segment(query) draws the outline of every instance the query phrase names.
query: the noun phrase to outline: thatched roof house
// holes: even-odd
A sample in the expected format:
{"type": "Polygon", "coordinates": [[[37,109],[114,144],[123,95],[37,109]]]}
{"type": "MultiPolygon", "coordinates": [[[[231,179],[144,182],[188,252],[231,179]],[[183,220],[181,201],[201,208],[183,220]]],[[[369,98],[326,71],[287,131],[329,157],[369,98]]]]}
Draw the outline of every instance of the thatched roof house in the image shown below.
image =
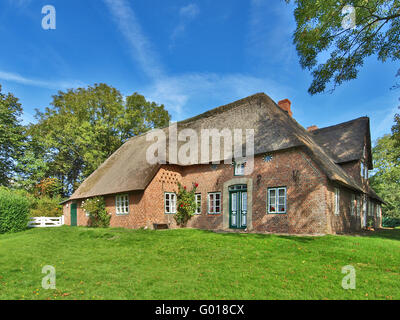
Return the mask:
{"type": "MultiPolygon", "coordinates": [[[[382,201],[368,185],[367,179],[360,174],[361,168],[372,169],[372,162],[369,119],[364,117],[329,127],[318,129],[314,127],[306,130],[293,118],[290,101],[286,99],[276,103],[264,93],[259,93],[176,123],[176,129],[179,133],[188,128],[200,138],[204,129],[221,131],[227,129],[232,131],[240,129],[244,132],[248,129],[254,130],[254,149],[255,165],[254,172],[248,179],[256,178],[257,183],[264,178],[262,164],[256,160],[268,154],[277,155],[293,153],[293,156],[301,155],[314,166],[316,171],[327,179],[325,190],[329,191],[336,186],[342,188],[356,197],[369,197],[378,203],[382,201]]],[[[179,174],[179,179],[184,180],[188,173],[194,171],[202,172],[206,169],[211,172],[210,161],[203,161],[200,156],[196,165],[184,163],[167,153],[160,163],[150,163],[146,157],[148,150],[155,140],[149,140],[147,133],[130,139],[123,145],[83,182],[70,198],[71,203],[94,196],[111,196],[126,193],[141,193],[146,196],[146,190],[151,189],[161,171],[171,170],[179,174]]],[[[224,153],[226,140],[223,141],[218,152],[212,160],[226,161],[224,153]]],[[[162,129],[165,136],[167,152],[171,143],[171,126],[162,129]]],[[[187,141],[177,141],[177,149],[185,145],[187,141]]],[[[303,164],[289,169],[293,172],[302,168],[303,164]]],[[[197,148],[201,154],[200,142],[197,148]]],[[[165,184],[159,187],[165,191],[165,184]]],[[[145,206],[142,210],[149,211],[145,206]]],[[[278,177],[280,173],[273,173],[278,177]]],[[[263,203],[267,199],[260,199],[263,203]]],[[[218,183],[212,187],[217,188],[218,183]]]]}

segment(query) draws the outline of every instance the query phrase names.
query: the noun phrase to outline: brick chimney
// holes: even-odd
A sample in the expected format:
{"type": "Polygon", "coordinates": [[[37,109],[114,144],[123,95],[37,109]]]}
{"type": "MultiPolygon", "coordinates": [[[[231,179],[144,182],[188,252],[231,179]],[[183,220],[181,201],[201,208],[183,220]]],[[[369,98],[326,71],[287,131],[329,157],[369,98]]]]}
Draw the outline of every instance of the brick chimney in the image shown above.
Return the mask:
{"type": "Polygon", "coordinates": [[[307,127],[307,131],[311,132],[312,131],[319,129],[318,128],[316,125],[312,125],[312,126],[307,127]]]}
{"type": "Polygon", "coordinates": [[[278,105],[279,107],[291,116],[292,116],[291,105],[291,103],[289,99],[285,99],[280,101],[279,100],[278,105]]]}

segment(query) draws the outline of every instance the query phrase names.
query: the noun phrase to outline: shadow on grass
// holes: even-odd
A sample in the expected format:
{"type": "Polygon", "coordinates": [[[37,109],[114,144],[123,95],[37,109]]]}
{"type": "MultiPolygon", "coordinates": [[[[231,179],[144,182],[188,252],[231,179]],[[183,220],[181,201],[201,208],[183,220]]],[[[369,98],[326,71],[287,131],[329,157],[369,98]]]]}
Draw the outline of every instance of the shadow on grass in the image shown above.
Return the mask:
{"type": "Polygon", "coordinates": [[[366,232],[361,234],[361,236],[371,238],[378,238],[394,240],[400,240],[400,229],[378,229],[378,230],[371,232],[366,232]]]}
{"type": "Polygon", "coordinates": [[[254,239],[258,239],[262,240],[267,239],[271,239],[278,238],[293,241],[304,243],[308,243],[315,240],[315,238],[319,238],[319,236],[314,237],[314,236],[290,235],[274,234],[270,233],[266,234],[258,233],[251,233],[229,232],[223,232],[225,231],[217,232],[205,230],[199,230],[200,232],[209,233],[207,234],[212,233],[216,234],[221,235],[224,237],[229,237],[237,239],[241,237],[249,237],[254,239]]]}

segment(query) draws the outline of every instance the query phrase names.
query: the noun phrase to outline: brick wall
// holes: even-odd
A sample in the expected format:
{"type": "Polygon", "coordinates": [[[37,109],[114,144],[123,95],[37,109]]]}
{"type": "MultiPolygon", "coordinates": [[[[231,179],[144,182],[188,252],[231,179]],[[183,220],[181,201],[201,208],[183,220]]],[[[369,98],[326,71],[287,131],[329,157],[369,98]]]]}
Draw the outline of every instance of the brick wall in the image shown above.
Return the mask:
{"type": "MultiPolygon", "coordinates": [[[[328,209],[326,205],[327,181],[326,177],[307,155],[299,149],[293,149],[285,151],[273,153],[271,162],[265,162],[262,156],[255,157],[254,171],[250,176],[240,177],[234,176],[233,166],[229,164],[220,164],[215,167],[208,165],[196,165],[184,167],[163,166],[146,189],[145,194],[146,202],[151,203],[151,207],[147,209],[148,218],[151,223],[167,223],[172,227],[176,226],[172,215],[164,213],[164,192],[177,192],[176,182],[178,181],[190,188],[193,182],[199,183],[197,190],[202,196],[202,212],[191,219],[188,226],[205,229],[226,229],[228,208],[226,189],[228,185],[238,183],[238,179],[245,179],[252,184],[252,200],[247,206],[252,209],[251,222],[247,227],[259,231],[293,233],[330,233],[328,222],[328,209]],[[287,190],[287,214],[266,214],[267,188],[285,186],[287,190]],[[221,192],[223,206],[221,215],[207,214],[207,202],[208,192],[221,192]]],[[[247,200],[250,202],[250,193],[247,200]]]]}
{"type": "MultiPolygon", "coordinates": [[[[334,186],[320,169],[302,149],[297,148],[271,153],[273,159],[267,163],[262,156],[256,156],[254,162],[254,170],[252,174],[247,176],[234,176],[233,166],[229,164],[209,165],[195,165],[183,167],[172,165],[163,165],[153,178],[144,191],[129,192],[129,215],[117,216],[115,212],[115,195],[105,196],[107,211],[112,213],[111,226],[131,228],[152,227],[154,223],[166,223],[171,228],[177,227],[173,215],[164,213],[164,192],[177,192],[177,181],[190,188],[193,183],[198,183],[197,191],[202,194],[202,209],[200,215],[195,215],[189,222],[188,226],[203,229],[228,229],[229,210],[227,189],[229,185],[246,183],[248,188],[248,229],[260,232],[269,232],[303,234],[318,234],[344,232],[355,229],[357,225],[355,218],[350,216],[349,208],[350,194],[345,188],[341,197],[341,213],[339,217],[333,215],[334,186]],[[267,214],[267,189],[271,187],[287,187],[287,214],[267,214]],[[207,200],[209,192],[221,192],[222,214],[207,214],[207,200]]],[[[87,225],[87,219],[78,201],[78,225],[87,225]]],[[[69,207],[64,206],[65,223],[70,224],[69,207]]]]}

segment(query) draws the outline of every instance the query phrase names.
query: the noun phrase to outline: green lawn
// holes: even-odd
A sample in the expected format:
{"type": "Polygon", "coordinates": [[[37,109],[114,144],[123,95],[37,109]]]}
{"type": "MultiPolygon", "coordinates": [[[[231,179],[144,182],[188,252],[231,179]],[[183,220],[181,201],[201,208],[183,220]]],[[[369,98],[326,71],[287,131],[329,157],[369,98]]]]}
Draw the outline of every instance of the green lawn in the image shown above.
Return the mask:
{"type": "Polygon", "coordinates": [[[64,226],[60,228],[37,228],[14,234],[0,235],[0,299],[400,299],[400,230],[387,230],[360,237],[348,236],[299,237],[249,234],[219,234],[206,231],[186,229],[158,231],[111,229],[94,229],[64,226]],[[56,267],[57,279],[55,291],[42,289],[42,268],[45,264],[56,267]],[[341,286],[343,275],[340,270],[346,265],[355,266],[356,273],[356,290],[344,290],[341,286]]]}

